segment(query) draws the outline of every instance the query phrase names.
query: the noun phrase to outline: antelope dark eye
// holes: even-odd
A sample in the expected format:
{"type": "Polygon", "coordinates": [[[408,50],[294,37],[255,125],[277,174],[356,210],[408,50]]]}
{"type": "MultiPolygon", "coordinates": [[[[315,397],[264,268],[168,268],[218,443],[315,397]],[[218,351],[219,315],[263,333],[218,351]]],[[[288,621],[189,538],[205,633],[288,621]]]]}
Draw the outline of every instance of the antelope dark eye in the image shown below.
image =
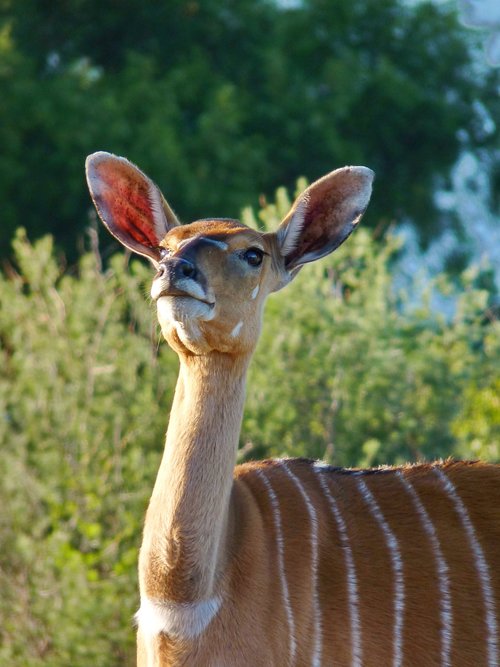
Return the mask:
{"type": "Polygon", "coordinates": [[[244,252],[243,257],[248,264],[253,267],[257,267],[261,265],[263,259],[264,253],[261,249],[257,248],[250,248],[244,252]]]}

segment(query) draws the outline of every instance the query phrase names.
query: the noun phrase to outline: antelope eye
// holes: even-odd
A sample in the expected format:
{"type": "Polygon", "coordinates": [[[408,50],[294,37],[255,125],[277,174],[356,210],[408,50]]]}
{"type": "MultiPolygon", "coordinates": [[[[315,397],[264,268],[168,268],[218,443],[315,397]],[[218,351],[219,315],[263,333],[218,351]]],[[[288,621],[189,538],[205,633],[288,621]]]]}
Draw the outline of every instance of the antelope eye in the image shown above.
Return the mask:
{"type": "Polygon", "coordinates": [[[263,259],[264,253],[260,248],[250,248],[243,253],[243,258],[249,265],[253,267],[257,267],[261,265],[263,259]]]}

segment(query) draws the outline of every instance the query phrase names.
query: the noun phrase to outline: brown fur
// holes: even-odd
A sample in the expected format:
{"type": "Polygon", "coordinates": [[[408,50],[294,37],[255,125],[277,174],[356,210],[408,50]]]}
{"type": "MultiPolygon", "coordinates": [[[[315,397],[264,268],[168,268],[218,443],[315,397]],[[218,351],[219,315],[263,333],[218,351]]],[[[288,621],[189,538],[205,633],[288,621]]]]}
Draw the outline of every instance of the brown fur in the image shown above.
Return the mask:
{"type": "MultiPolygon", "coordinates": [[[[433,553],[419,517],[394,473],[399,470],[413,483],[437,529],[443,551],[450,568],[454,622],[452,665],[456,667],[486,666],[484,611],[473,557],[459,520],[433,473],[434,466],[443,469],[453,482],[469,510],[487,559],[498,604],[500,597],[500,466],[450,462],[391,469],[379,474],[367,471],[364,478],[380,505],[401,546],[407,595],[403,646],[404,664],[409,667],[440,666],[440,624],[438,610],[439,590],[433,553]]],[[[159,639],[159,652],[165,665],[205,665],[220,664],[246,666],[289,665],[286,620],[276,567],[277,550],[268,497],[255,470],[264,470],[281,500],[291,601],[295,617],[299,650],[295,665],[310,665],[312,652],[310,568],[310,554],[307,534],[308,518],[302,499],[277,463],[268,461],[237,466],[233,496],[236,519],[230,548],[232,558],[218,585],[224,592],[224,606],[203,637],[191,643],[173,642],[166,637],[159,639]]],[[[359,580],[363,660],[364,667],[391,665],[393,576],[386,546],[380,530],[367,512],[355,484],[356,477],[349,471],[327,472],[329,482],[347,522],[359,580]]],[[[305,485],[319,514],[321,528],[319,585],[323,624],[323,665],[351,666],[349,615],[346,585],[346,571],[337,532],[310,461],[293,460],[289,463],[305,485]]]]}

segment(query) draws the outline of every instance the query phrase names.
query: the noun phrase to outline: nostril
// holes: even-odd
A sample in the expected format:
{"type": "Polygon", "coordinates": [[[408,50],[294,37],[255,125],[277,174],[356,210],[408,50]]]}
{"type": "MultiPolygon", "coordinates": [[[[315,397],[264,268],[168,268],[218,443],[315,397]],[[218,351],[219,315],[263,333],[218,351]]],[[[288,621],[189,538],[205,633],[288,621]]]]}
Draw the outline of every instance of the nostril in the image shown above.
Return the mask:
{"type": "Polygon", "coordinates": [[[165,264],[159,264],[158,267],[157,272],[155,276],[155,278],[159,278],[164,276],[166,272],[166,268],[165,264]]]}
{"type": "Polygon", "coordinates": [[[182,260],[179,268],[183,277],[194,279],[196,275],[196,267],[190,262],[186,260],[182,260]]]}

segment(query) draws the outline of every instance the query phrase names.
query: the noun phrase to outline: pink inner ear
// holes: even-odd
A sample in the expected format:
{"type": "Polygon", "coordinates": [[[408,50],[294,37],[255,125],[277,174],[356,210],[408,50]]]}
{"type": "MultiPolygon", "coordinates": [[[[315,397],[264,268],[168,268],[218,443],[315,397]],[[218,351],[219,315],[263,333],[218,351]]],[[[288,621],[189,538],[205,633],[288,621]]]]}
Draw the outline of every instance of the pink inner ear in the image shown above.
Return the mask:
{"type": "Polygon", "coordinates": [[[324,254],[333,249],[337,242],[338,237],[346,238],[338,227],[337,217],[334,212],[334,204],[330,205],[333,210],[329,210],[330,204],[314,198],[308,205],[304,222],[295,246],[287,255],[286,260],[288,266],[293,266],[296,260],[311,252],[324,250],[324,254]],[[310,223],[314,220],[314,224],[310,223]]]}
{"type": "Polygon", "coordinates": [[[141,174],[137,172],[129,163],[113,160],[112,162],[104,161],[95,167],[100,181],[100,190],[94,193],[103,219],[115,235],[126,243],[127,238],[142,246],[151,247],[158,247],[159,240],[156,235],[154,225],[154,218],[151,200],[151,192],[152,184],[141,174]]]}
{"type": "Polygon", "coordinates": [[[294,252],[290,254],[289,261],[304,255],[315,247],[324,244],[328,237],[328,221],[325,217],[321,201],[319,205],[314,200],[309,202],[303,226],[302,233],[299,238],[294,252]],[[310,224],[311,219],[315,221],[315,225],[310,224]]]}
{"type": "MultiPolygon", "coordinates": [[[[285,265],[289,270],[298,265],[316,260],[330,253],[343,243],[357,225],[369,201],[374,172],[364,167],[346,167],[334,171],[315,182],[308,188],[302,197],[308,197],[304,218],[295,232],[296,242],[285,255],[285,265]]],[[[293,217],[291,221],[292,227],[296,221],[293,217]]]]}

